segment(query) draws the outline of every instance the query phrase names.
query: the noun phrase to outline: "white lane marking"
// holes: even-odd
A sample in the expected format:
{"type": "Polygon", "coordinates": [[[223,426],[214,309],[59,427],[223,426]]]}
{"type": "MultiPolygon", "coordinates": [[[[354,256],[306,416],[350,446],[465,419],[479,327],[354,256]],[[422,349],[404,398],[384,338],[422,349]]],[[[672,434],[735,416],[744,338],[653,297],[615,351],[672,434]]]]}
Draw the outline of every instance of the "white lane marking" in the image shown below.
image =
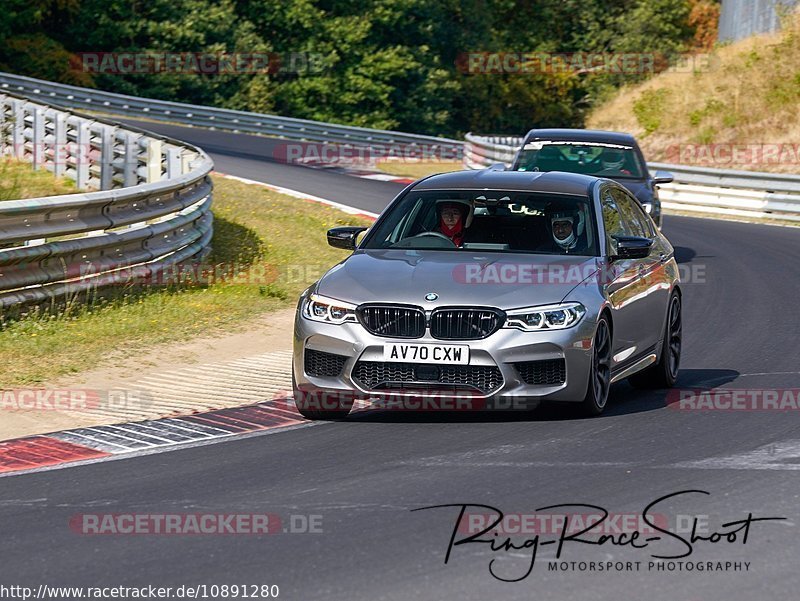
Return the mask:
{"type": "Polygon", "coordinates": [[[800,470],[800,440],[789,440],[762,446],[754,450],[745,452],[706,458],[701,460],[687,461],[674,464],[669,467],[704,469],[729,469],[752,470],[800,470]]]}
{"type": "Polygon", "coordinates": [[[104,440],[99,440],[82,433],[83,429],[80,432],[73,430],[46,435],[49,437],[75,444],[78,444],[92,449],[110,453],[123,452],[129,448],[118,443],[109,442],[104,440]],[[113,450],[113,447],[118,447],[120,451],[113,450]]]}
{"type": "Polygon", "coordinates": [[[261,186],[282,194],[302,199],[315,201],[338,209],[349,214],[362,215],[373,218],[377,218],[378,214],[355,208],[349,206],[295,190],[258,181],[222,173],[214,171],[213,174],[224,178],[231,179],[247,184],[261,186]]]}
{"type": "Polygon", "coordinates": [[[411,183],[416,180],[413,178],[406,178],[392,175],[388,174],[383,174],[373,173],[375,174],[370,174],[354,175],[364,179],[368,179],[382,181],[387,181],[401,183],[411,183]]]}
{"type": "MultiPolygon", "coordinates": [[[[123,440],[128,440],[134,443],[141,443],[149,447],[154,447],[158,445],[139,439],[133,438],[120,434],[113,430],[109,430],[112,426],[100,426],[96,427],[84,428],[82,430],[91,432],[97,435],[97,437],[85,436],[91,440],[96,440],[96,442],[106,444],[112,444],[115,446],[122,446],[121,444],[115,443],[109,443],[102,437],[111,437],[113,439],[118,438],[123,440]]],[[[131,447],[121,447],[127,449],[131,447]]]]}
{"type": "Polygon", "coordinates": [[[498,461],[449,461],[420,459],[419,460],[391,462],[391,465],[405,465],[423,467],[446,467],[450,469],[456,467],[479,468],[511,468],[515,469],[532,468],[563,468],[567,467],[594,468],[612,467],[617,468],[650,467],[644,464],[631,462],[589,462],[575,462],[557,461],[553,462],[541,461],[510,461],[506,462],[498,461]]]}
{"type": "Polygon", "coordinates": [[[209,433],[208,430],[213,430],[221,434],[226,434],[227,431],[207,425],[194,422],[178,418],[168,418],[163,421],[174,425],[179,428],[181,428],[191,432],[198,432],[204,434],[208,437],[213,437],[217,434],[209,433]]]}
{"type": "Polygon", "coordinates": [[[757,376],[782,375],[800,375],[800,371],[786,371],[784,372],[764,372],[744,374],[740,374],[736,377],[740,378],[742,377],[757,376]]]}
{"type": "MultiPolygon", "coordinates": [[[[124,424],[122,425],[114,425],[115,429],[121,430],[125,432],[128,432],[140,438],[135,439],[140,441],[142,437],[153,439],[158,441],[157,445],[158,444],[174,444],[176,441],[169,439],[164,438],[155,434],[150,433],[145,431],[145,432],[133,430],[123,427],[128,424],[124,424]]],[[[151,427],[150,430],[154,430],[151,427]]]]}

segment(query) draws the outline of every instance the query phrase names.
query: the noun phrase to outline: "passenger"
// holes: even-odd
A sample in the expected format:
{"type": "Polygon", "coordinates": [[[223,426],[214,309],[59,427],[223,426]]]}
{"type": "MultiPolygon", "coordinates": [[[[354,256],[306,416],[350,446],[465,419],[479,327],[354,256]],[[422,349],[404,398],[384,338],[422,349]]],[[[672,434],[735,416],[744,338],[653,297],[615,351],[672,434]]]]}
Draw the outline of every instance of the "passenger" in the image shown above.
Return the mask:
{"type": "Polygon", "coordinates": [[[579,245],[579,239],[585,230],[584,225],[583,214],[578,210],[563,209],[548,207],[545,212],[547,228],[551,235],[551,239],[536,249],[541,252],[573,254],[586,249],[579,245]]]}
{"type": "Polygon", "coordinates": [[[602,151],[601,158],[602,171],[596,175],[632,175],[629,169],[624,168],[625,160],[625,155],[622,150],[614,148],[606,148],[602,151]]]}

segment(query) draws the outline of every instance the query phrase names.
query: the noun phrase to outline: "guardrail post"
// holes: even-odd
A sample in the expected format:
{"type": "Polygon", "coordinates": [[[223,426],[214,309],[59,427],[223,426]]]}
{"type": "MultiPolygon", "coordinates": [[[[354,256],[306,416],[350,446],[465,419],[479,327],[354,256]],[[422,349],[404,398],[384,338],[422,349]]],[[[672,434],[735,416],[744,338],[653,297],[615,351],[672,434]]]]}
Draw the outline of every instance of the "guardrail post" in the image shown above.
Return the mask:
{"type": "Polygon", "coordinates": [[[33,133],[32,162],[34,170],[38,170],[43,166],[45,156],[44,152],[45,124],[45,117],[43,108],[36,108],[33,112],[33,133]]]}
{"type": "Polygon", "coordinates": [[[138,179],[137,170],[138,164],[139,142],[140,135],[132,132],[126,132],[124,138],[123,187],[133,186],[139,184],[138,179]]]}
{"type": "Polygon", "coordinates": [[[147,183],[157,182],[161,180],[162,146],[162,141],[157,139],[147,138],[146,179],[147,183]]]}
{"type": "Polygon", "coordinates": [[[182,149],[171,145],[166,149],[167,163],[166,162],[167,170],[167,179],[172,179],[182,175],[182,168],[181,155],[182,149]]]}
{"type": "Polygon", "coordinates": [[[185,174],[191,172],[191,165],[192,161],[196,158],[196,155],[187,149],[183,149],[181,153],[181,174],[185,174]]]}
{"type": "Polygon", "coordinates": [[[67,147],[67,115],[61,111],[57,111],[54,116],[53,126],[54,130],[53,152],[54,174],[59,177],[63,176],[66,170],[66,166],[68,154],[67,147]]]}
{"type": "Polygon", "coordinates": [[[77,126],[77,142],[78,150],[75,156],[76,168],[76,184],[79,189],[86,189],[88,185],[90,173],[89,168],[90,164],[91,138],[91,122],[80,122],[77,126]]]}
{"type": "Polygon", "coordinates": [[[113,182],[114,168],[113,163],[115,127],[103,124],[101,131],[101,147],[100,170],[100,190],[110,190],[113,186],[113,182]]]}
{"type": "Polygon", "coordinates": [[[4,95],[0,95],[0,155],[4,155],[6,146],[7,118],[6,119],[7,103],[7,99],[4,95]]]}
{"type": "Polygon", "coordinates": [[[21,160],[24,158],[24,144],[25,140],[24,136],[25,120],[25,113],[24,102],[18,101],[13,104],[13,111],[14,117],[12,133],[13,156],[21,160]]]}

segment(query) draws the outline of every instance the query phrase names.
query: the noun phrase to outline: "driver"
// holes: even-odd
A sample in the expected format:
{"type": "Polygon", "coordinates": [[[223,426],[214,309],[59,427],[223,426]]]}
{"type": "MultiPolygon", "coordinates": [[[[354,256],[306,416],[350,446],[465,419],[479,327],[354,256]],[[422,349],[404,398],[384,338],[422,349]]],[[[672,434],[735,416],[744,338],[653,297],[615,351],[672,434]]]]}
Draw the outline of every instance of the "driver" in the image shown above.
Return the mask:
{"type": "Polygon", "coordinates": [[[540,251],[570,254],[578,251],[578,238],[583,234],[585,227],[583,213],[577,209],[564,209],[550,206],[546,210],[546,225],[552,237],[551,241],[539,248],[540,251]]]}
{"type": "Polygon", "coordinates": [[[601,155],[601,162],[603,171],[607,171],[613,174],[618,174],[631,175],[630,171],[624,168],[625,158],[624,152],[620,149],[614,148],[605,148],[601,155]]]}
{"type": "Polygon", "coordinates": [[[458,247],[462,247],[464,236],[464,230],[471,224],[473,209],[472,205],[469,201],[457,199],[450,200],[441,200],[436,202],[436,208],[439,219],[438,223],[432,231],[442,234],[450,240],[458,247]]]}

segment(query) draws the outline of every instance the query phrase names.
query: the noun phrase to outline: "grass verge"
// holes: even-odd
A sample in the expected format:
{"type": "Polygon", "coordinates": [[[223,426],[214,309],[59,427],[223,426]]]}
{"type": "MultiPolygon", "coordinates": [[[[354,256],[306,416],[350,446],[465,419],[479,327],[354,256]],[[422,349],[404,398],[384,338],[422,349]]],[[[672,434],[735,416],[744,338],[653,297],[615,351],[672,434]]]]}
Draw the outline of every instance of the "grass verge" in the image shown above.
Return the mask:
{"type": "Polygon", "coordinates": [[[369,221],[323,205],[281,195],[264,188],[215,177],[214,207],[215,229],[212,254],[204,260],[202,269],[221,275],[233,273],[235,277],[186,278],[185,282],[167,287],[127,286],[52,306],[12,310],[0,315],[0,388],[32,385],[96,366],[100,363],[115,364],[139,350],[164,342],[187,340],[195,336],[221,333],[246,326],[248,321],[270,311],[293,306],[299,294],[325,270],[349,254],[327,246],[325,230],[336,225],[370,225],[369,221]]]}
{"type": "Polygon", "coordinates": [[[400,177],[406,177],[417,179],[434,174],[457,171],[464,169],[461,162],[455,161],[402,162],[392,161],[383,161],[376,164],[377,168],[388,174],[400,177]]]}
{"type": "Polygon", "coordinates": [[[16,159],[6,158],[0,158],[0,201],[41,197],[75,193],[79,191],[71,180],[54,177],[52,173],[44,170],[33,171],[30,164],[16,159]]]}

